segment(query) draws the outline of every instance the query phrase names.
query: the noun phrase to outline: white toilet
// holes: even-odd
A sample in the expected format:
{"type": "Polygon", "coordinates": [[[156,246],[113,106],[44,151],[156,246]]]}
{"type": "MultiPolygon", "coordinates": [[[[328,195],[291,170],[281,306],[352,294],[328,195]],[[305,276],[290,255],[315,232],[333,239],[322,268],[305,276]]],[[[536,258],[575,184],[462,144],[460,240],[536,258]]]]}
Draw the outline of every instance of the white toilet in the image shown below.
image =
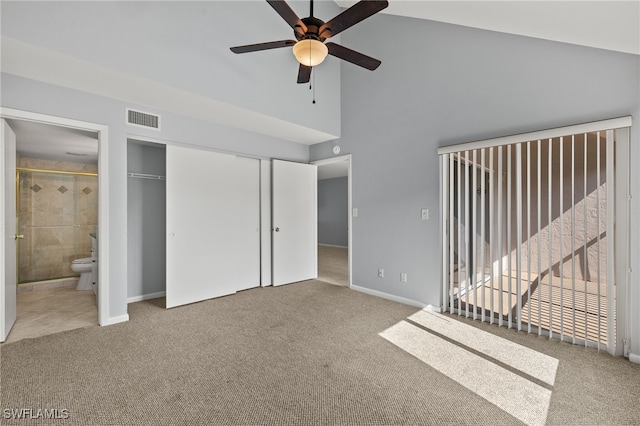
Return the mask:
{"type": "Polygon", "coordinates": [[[83,258],[77,259],[72,261],[71,268],[72,271],[80,274],[80,278],[76,288],[76,290],[88,290],[92,289],[92,258],[88,257],[89,258],[83,258]]]}

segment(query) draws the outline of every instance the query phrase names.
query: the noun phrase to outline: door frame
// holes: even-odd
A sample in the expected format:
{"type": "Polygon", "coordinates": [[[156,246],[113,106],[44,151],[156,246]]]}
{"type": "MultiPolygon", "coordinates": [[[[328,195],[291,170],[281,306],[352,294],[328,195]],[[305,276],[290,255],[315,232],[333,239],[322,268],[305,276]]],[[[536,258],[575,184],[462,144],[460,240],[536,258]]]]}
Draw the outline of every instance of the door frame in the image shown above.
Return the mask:
{"type": "MultiPolygon", "coordinates": [[[[108,150],[108,126],[94,123],[81,121],[9,108],[0,107],[0,118],[11,119],[52,125],[88,131],[97,132],[98,136],[98,183],[99,187],[98,202],[98,251],[100,255],[100,266],[98,270],[98,324],[102,326],[109,325],[109,292],[110,288],[109,273],[110,269],[109,254],[109,221],[108,150]]],[[[0,307],[4,308],[5,303],[4,294],[0,291],[0,307]]],[[[4,186],[0,190],[0,197],[4,197],[4,186]]],[[[4,286],[4,278],[3,276],[1,285],[4,286]]],[[[4,171],[4,163],[0,165],[4,171]]]]}
{"type": "Polygon", "coordinates": [[[348,212],[347,210],[348,216],[348,287],[352,288],[352,270],[353,248],[352,230],[353,228],[353,214],[352,191],[352,157],[351,154],[344,155],[331,158],[314,161],[309,164],[319,166],[336,163],[344,161],[348,161],[348,212]]]}
{"type": "Polygon", "coordinates": [[[4,309],[0,311],[0,342],[5,342],[17,318],[16,300],[17,268],[17,232],[16,215],[17,209],[16,160],[16,134],[6,121],[1,119],[0,138],[2,142],[0,149],[0,163],[4,164],[4,168],[0,173],[0,186],[4,191],[0,199],[2,206],[0,213],[0,254],[4,267],[0,273],[2,277],[0,292],[0,298],[4,309]]]}

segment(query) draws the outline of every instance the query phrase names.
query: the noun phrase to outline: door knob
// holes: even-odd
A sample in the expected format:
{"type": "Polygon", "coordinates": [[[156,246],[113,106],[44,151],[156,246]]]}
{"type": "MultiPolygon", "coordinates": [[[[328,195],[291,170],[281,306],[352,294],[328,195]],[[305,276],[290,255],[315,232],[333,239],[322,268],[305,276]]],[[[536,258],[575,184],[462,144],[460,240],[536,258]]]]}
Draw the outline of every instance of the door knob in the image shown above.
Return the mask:
{"type": "Polygon", "coordinates": [[[275,232],[279,232],[280,230],[279,226],[278,228],[277,226],[275,229],[275,232]]]}
{"type": "Polygon", "coordinates": [[[16,240],[20,239],[24,239],[24,235],[22,234],[16,234],[14,239],[16,240]]]}

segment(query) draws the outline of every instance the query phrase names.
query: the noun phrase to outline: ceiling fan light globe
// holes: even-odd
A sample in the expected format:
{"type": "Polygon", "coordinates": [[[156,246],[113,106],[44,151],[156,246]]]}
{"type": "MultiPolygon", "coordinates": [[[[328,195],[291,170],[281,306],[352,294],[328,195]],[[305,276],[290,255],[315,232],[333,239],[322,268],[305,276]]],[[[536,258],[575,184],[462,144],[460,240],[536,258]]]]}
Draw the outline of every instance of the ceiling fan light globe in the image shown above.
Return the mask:
{"type": "Polygon", "coordinates": [[[297,42],[293,47],[293,53],[300,64],[307,66],[315,66],[323,62],[328,53],[328,49],[326,45],[318,40],[310,39],[305,39],[297,42]]]}

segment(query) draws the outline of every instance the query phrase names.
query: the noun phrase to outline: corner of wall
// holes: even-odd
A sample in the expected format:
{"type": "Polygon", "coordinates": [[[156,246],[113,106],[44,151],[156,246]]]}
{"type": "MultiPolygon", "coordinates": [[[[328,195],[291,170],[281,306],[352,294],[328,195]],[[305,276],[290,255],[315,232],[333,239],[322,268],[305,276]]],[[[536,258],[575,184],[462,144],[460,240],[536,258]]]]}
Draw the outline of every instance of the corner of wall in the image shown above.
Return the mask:
{"type": "Polygon", "coordinates": [[[128,322],[129,321],[129,317],[128,313],[123,315],[112,317],[108,317],[106,323],[103,323],[99,325],[101,326],[108,326],[113,325],[124,322],[128,322]]]}

